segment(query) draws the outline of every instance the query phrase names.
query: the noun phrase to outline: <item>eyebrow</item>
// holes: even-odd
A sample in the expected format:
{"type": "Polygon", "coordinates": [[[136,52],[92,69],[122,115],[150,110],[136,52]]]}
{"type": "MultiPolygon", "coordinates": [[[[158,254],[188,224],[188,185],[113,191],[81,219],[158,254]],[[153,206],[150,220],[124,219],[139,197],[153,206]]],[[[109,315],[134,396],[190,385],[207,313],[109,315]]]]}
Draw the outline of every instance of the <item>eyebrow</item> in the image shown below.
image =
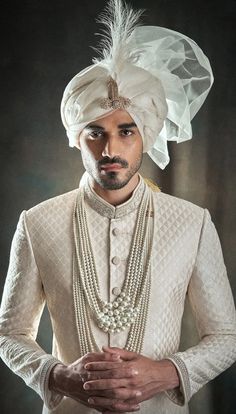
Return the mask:
{"type": "MultiPolygon", "coordinates": [[[[127,129],[135,127],[137,127],[136,123],[132,122],[133,123],[127,123],[119,124],[118,127],[120,129],[127,129]]],[[[86,125],[85,129],[90,129],[103,131],[106,129],[103,127],[95,124],[92,124],[87,126],[86,125]]]]}
{"type": "Polygon", "coordinates": [[[130,123],[125,123],[118,125],[118,128],[121,129],[126,129],[130,128],[137,127],[136,123],[134,122],[130,123]]]}

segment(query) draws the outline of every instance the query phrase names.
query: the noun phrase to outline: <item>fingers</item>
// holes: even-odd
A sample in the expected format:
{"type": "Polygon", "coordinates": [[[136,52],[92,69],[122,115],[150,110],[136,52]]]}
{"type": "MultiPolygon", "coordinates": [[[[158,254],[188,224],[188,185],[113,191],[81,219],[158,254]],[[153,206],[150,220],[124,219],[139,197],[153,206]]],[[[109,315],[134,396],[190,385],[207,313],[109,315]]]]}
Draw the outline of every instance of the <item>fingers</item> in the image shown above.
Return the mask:
{"type": "Polygon", "coordinates": [[[125,376],[129,377],[133,375],[137,375],[138,373],[137,369],[126,362],[111,362],[105,361],[103,362],[90,362],[84,365],[85,369],[92,374],[93,372],[97,372],[102,371],[100,372],[107,371],[111,372],[114,371],[119,371],[127,374],[125,376]]]}
{"type": "Polygon", "coordinates": [[[129,360],[131,360],[137,358],[137,353],[129,351],[128,351],[125,349],[115,347],[111,347],[103,346],[102,348],[104,352],[104,353],[115,354],[113,353],[120,355],[121,358],[128,361],[129,360]]]}
{"type": "Polygon", "coordinates": [[[131,364],[127,362],[123,362],[120,360],[121,361],[114,362],[106,361],[90,362],[85,364],[84,367],[87,371],[96,371],[115,370],[127,370],[127,373],[130,373],[132,376],[132,372],[135,376],[136,370],[131,364]]]}
{"type": "Polygon", "coordinates": [[[137,375],[137,371],[135,369],[131,368],[124,368],[120,367],[122,368],[110,370],[108,369],[104,371],[88,371],[86,377],[88,382],[89,381],[103,379],[114,379],[131,378],[136,376],[137,375]]]}
{"type": "Polygon", "coordinates": [[[120,414],[120,411],[106,411],[108,410],[104,411],[103,409],[102,413],[105,414],[120,414]]]}
{"type": "Polygon", "coordinates": [[[106,353],[102,352],[98,352],[96,353],[88,353],[83,357],[83,361],[85,364],[89,362],[102,361],[116,361],[120,359],[118,354],[114,352],[106,353]]]}
{"type": "Polygon", "coordinates": [[[113,413],[114,413],[114,411],[119,413],[139,411],[140,407],[138,404],[132,404],[124,402],[122,402],[116,399],[109,399],[101,397],[97,397],[93,396],[95,397],[91,397],[88,399],[88,403],[92,406],[98,406],[104,408],[106,408],[113,413]]]}
{"type": "Polygon", "coordinates": [[[117,389],[105,390],[91,390],[90,389],[88,398],[91,397],[103,397],[110,400],[110,399],[123,400],[121,401],[129,400],[129,403],[136,404],[138,403],[142,394],[140,390],[135,389],[121,388],[115,388],[117,389]]]}
{"type": "Polygon", "coordinates": [[[76,379],[76,374],[77,375],[79,376],[77,380],[79,380],[83,382],[87,381],[88,377],[87,375],[88,371],[84,368],[88,363],[100,362],[121,363],[121,359],[120,359],[119,355],[115,354],[99,352],[95,353],[88,353],[78,360],[77,360],[68,366],[68,368],[70,371],[71,375],[76,379]]]}
{"type": "Polygon", "coordinates": [[[91,390],[105,390],[123,387],[134,387],[136,384],[135,377],[133,376],[129,378],[113,379],[104,379],[94,380],[88,381],[84,383],[83,387],[86,391],[91,390]]]}
{"type": "Polygon", "coordinates": [[[125,365],[121,363],[123,362],[120,360],[119,360],[115,362],[105,361],[99,362],[101,361],[95,362],[90,362],[85,364],[84,367],[86,370],[91,371],[100,371],[115,369],[117,368],[122,369],[125,365]]]}

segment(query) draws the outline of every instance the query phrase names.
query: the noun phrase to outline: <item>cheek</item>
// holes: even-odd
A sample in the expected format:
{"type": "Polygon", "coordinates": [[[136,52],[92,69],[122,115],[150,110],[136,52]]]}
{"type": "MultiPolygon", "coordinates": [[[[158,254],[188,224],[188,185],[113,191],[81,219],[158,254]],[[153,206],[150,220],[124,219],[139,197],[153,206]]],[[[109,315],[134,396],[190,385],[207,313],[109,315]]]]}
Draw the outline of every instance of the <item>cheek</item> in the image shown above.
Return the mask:
{"type": "Polygon", "coordinates": [[[101,145],[99,145],[99,142],[91,141],[87,140],[89,141],[81,141],[81,153],[85,155],[84,156],[97,159],[100,157],[101,151],[101,145]]]}
{"type": "Polygon", "coordinates": [[[143,152],[143,142],[141,136],[140,138],[136,140],[131,143],[130,144],[126,149],[126,153],[130,155],[132,158],[136,158],[140,156],[143,152]]]}

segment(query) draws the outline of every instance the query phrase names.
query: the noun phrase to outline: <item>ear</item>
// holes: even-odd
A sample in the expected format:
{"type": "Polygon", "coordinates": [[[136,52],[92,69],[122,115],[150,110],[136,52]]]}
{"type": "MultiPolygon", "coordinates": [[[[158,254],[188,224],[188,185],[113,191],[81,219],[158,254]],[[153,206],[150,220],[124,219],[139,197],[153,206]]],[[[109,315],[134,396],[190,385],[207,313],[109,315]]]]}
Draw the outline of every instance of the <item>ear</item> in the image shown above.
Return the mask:
{"type": "Polygon", "coordinates": [[[77,136],[75,147],[79,149],[80,151],[80,133],[78,137],[77,136]]]}

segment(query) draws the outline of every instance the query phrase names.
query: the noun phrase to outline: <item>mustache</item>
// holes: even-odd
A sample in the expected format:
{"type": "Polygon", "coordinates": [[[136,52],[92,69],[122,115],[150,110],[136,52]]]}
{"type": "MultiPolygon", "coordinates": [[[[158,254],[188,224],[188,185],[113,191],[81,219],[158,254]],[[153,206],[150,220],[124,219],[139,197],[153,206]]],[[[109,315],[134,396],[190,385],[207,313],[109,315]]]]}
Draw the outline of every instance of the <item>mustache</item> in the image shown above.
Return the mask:
{"type": "Polygon", "coordinates": [[[120,164],[122,167],[127,168],[128,168],[128,164],[129,165],[127,161],[119,157],[115,157],[111,158],[107,157],[104,157],[104,158],[98,161],[98,166],[100,169],[103,165],[110,164],[120,164]]]}

